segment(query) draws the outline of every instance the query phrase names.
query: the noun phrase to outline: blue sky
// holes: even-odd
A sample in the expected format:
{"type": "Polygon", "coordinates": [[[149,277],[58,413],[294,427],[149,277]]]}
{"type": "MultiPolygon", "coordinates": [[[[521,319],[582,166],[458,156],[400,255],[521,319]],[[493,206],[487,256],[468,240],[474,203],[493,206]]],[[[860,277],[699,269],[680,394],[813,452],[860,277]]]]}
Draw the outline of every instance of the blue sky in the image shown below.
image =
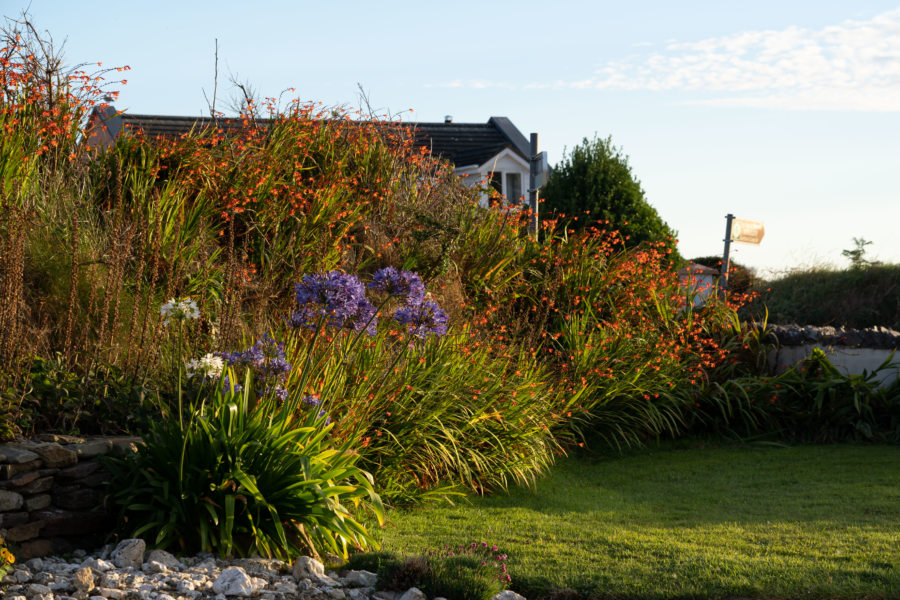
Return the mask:
{"type": "MultiPolygon", "coordinates": [[[[773,1],[489,2],[241,2],[119,2],[32,0],[29,11],[36,25],[65,43],[68,62],[102,61],[105,66],[130,65],[117,107],[140,113],[200,115],[208,110],[202,91],[213,92],[214,39],[219,41],[219,108],[232,93],[226,86],[229,73],[267,97],[293,86],[300,99],[357,107],[362,87],[373,109],[400,115],[407,121],[440,121],[449,114],[458,122],[483,122],[493,115],[508,116],[524,133],[537,132],[552,164],[585,137],[609,135],[625,152],[652,205],[679,234],[681,251],[687,257],[721,253],[726,213],[766,223],[766,236],[760,246],[734,245],[736,260],[770,274],[816,264],[847,265],[840,253],[858,236],[874,242],[867,249],[874,259],[900,263],[900,37],[900,1],[773,1]]],[[[2,0],[3,14],[13,17],[29,4],[15,0],[2,0]]]]}

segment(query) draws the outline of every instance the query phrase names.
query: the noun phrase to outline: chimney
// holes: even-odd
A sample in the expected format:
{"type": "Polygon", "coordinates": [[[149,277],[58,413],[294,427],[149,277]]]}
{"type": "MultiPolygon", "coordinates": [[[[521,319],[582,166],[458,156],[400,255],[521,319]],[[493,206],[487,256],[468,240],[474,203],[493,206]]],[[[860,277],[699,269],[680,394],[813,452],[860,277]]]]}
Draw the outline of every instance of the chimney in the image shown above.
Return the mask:
{"type": "Polygon", "coordinates": [[[452,115],[446,115],[444,119],[444,123],[447,124],[449,124],[453,122],[453,118],[452,115]]]}

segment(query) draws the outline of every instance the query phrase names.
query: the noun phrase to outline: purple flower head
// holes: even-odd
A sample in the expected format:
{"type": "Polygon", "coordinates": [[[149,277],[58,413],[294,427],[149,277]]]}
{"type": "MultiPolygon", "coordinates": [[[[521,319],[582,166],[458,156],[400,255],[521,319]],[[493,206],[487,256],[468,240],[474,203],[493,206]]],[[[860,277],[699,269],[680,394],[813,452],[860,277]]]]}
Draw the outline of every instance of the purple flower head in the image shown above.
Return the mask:
{"type": "Polygon", "coordinates": [[[425,339],[429,335],[443,336],[447,331],[447,315],[434,300],[425,300],[417,304],[407,304],[395,311],[393,318],[402,325],[407,325],[408,333],[421,339],[425,339]]]}
{"type": "Polygon", "coordinates": [[[426,292],[424,284],[417,273],[405,270],[398,270],[394,267],[387,267],[378,271],[373,275],[372,280],[369,284],[369,288],[393,296],[403,297],[407,303],[416,304],[424,302],[426,292]]]}
{"type": "Polygon", "coordinates": [[[318,395],[313,394],[304,396],[303,400],[303,404],[310,407],[315,407],[321,402],[318,395]]]}
{"type": "MultiPolygon", "coordinates": [[[[284,344],[280,343],[268,334],[266,334],[255,342],[251,347],[243,351],[237,351],[229,353],[216,353],[231,366],[243,366],[253,370],[259,383],[262,387],[262,396],[272,393],[283,402],[287,397],[287,391],[282,384],[286,381],[287,374],[291,369],[291,364],[286,362],[284,344]]],[[[241,391],[242,387],[238,383],[234,387],[236,392],[241,391]]],[[[228,379],[226,375],[224,389],[229,389],[228,379]]]]}
{"type": "Polygon", "coordinates": [[[291,326],[300,327],[317,328],[323,320],[330,326],[340,328],[346,327],[359,331],[365,330],[369,335],[374,335],[376,326],[376,308],[366,299],[364,286],[355,276],[335,271],[331,271],[327,273],[307,275],[294,287],[299,310],[294,311],[288,321],[291,326]]]}
{"type": "Polygon", "coordinates": [[[286,360],[284,344],[277,341],[267,333],[256,341],[251,347],[241,352],[219,353],[219,355],[228,362],[229,366],[247,366],[255,371],[261,383],[271,379],[282,382],[292,367],[286,360]]]}
{"type": "Polygon", "coordinates": [[[243,387],[241,384],[235,383],[232,385],[228,374],[226,373],[222,380],[222,393],[227,394],[233,391],[236,395],[243,391],[243,387]]]}
{"type": "Polygon", "coordinates": [[[267,386],[264,388],[263,395],[267,395],[271,393],[282,402],[287,401],[288,393],[287,389],[280,385],[276,385],[273,389],[271,386],[267,386]]]}

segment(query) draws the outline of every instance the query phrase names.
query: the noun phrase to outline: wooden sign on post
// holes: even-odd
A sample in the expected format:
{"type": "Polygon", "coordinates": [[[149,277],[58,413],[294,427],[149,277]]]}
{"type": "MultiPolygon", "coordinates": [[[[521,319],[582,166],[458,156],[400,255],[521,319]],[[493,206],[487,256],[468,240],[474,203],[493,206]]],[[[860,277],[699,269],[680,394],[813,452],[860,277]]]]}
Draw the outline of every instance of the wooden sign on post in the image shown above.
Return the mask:
{"type": "Polygon", "coordinates": [[[732,218],[731,239],[732,241],[758,245],[761,241],[765,232],[764,224],[761,222],[752,221],[736,218],[732,218]]]}
{"type": "Polygon", "coordinates": [[[723,288],[728,288],[728,276],[730,264],[730,245],[732,241],[759,245],[765,233],[763,222],[758,222],[735,218],[733,214],[726,214],[726,228],[725,243],[721,271],[723,284],[723,288]]]}

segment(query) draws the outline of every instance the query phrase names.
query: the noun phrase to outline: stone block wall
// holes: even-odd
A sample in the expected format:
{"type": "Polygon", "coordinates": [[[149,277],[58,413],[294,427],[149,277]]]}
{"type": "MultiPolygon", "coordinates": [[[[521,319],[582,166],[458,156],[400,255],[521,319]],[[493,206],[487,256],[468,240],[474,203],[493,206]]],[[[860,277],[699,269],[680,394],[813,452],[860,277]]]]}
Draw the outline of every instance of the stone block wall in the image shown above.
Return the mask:
{"type": "Polygon", "coordinates": [[[104,486],[110,476],[96,457],[108,454],[120,455],[135,449],[141,440],[135,437],[83,438],[46,433],[32,440],[0,444],[0,535],[14,546],[19,560],[68,552],[78,548],[87,549],[101,542],[115,522],[103,507],[104,486]]]}

